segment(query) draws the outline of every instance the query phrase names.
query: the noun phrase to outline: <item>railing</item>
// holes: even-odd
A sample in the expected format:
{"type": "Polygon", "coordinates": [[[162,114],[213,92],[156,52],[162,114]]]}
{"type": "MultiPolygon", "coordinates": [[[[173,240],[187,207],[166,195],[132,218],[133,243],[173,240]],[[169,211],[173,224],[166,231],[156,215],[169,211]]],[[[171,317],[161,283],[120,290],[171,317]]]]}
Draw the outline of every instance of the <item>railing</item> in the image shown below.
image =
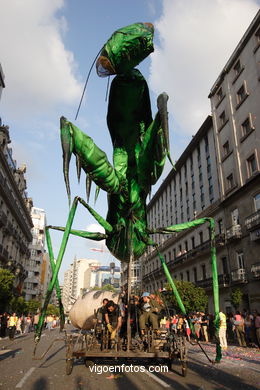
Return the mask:
{"type": "Polygon", "coordinates": [[[246,276],[246,272],[244,268],[240,268],[231,271],[231,281],[234,282],[246,282],[247,280],[246,276]]]}
{"type": "Polygon", "coordinates": [[[241,227],[238,223],[237,225],[233,225],[226,230],[226,236],[227,240],[232,239],[236,239],[241,238],[242,234],[241,227]]]}
{"type": "Polygon", "coordinates": [[[247,230],[250,230],[260,225],[260,210],[257,210],[256,212],[250,215],[245,219],[245,223],[247,230]]]}
{"type": "Polygon", "coordinates": [[[255,278],[256,278],[260,277],[260,262],[258,262],[254,264],[251,267],[251,272],[255,278]]]}
{"type": "MultiPolygon", "coordinates": [[[[196,281],[195,283],[197,287],[208,288],[213,286],[213,277],[202,280],[196,281]]],[[[222,287],[228,286],[230,282],[230,278],[229,275],[225,274],[220,274],[222,275],[218,275],[218,280],[219,286],[224,286],[222,287]]]]}

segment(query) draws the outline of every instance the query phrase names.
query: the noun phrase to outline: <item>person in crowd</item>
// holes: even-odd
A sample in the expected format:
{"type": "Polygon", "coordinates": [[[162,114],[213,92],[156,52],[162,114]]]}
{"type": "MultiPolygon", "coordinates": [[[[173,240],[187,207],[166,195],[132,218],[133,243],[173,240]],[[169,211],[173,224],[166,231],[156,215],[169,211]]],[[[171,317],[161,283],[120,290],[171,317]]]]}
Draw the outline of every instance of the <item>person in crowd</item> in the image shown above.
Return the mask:
{"type": "Polygon", "coordinates": [[[122,316],[120,312],[119,306],[114,302],[111,300],[106,304],[106,308],[104,316],[105,316],[105,320],[107,328],[110,334],[110,340],[114,340],[122,325],[122,316]]]}
{"type": "Polygon", "coordinates": [[[159,325],[158,320],[158,316],[162,308],[162,307],[158,302],[157,300],[151,298],[149,292],[144,292],[142,295],[140,304],[139,309],[139,325],[141,333],[142,336],[143,334],[144,336],[147,325],[151,325],[153,330],[158,331],[158,327],[159,325]]]}
{"type": "Polygon", "coordinates": [[[29,333],[31,331],[32,323],[32,319],[30,315],[28,315],[25,319],[25,333],[29,333]]]}
{"type": "Polygon", "coordinates": [[[259,348],[260,348],[260,313],[258,312],[257,311],[254,322],[256,335],[257,340],[259,348]]]}
{"type": "Polygon", "coordinates": [[[227,349],[227,342],[226,333],[227,329],[226,316],[221,310],[219,313],[219,336],[220,344],[221,348],[226,349],[227,349]]]}
{"type": "Polygon", "coordinates": [[[244,320],[239,311],[237,311],[234,317],[234,322],[236,335],[240,346],[242,347],[246,347],[247,346],[245,336],[244,320]]]}
{"type": "Polygon", "coordinates": [[[250,313],[246,313],[246,315],[244,319],[245,335],[247,345],[248,345],[253,342],[251,335],[252,329],[252,315],[250,313]]]}
{"type": "Polygon", "coordinates": [[[37,329],[37,327],[39,322],[40,316],[40,314],[39,309],[35,315],[34,314],[33,321],[34,331],[38,330],[37,329]]]}
{"type": "Polygon", "coordinates": [[[16,331],[16,329],[18,321],[18,316],[17,318],[15,311],[10,318],[8,320],[8,332],[9,338],[10,340],[14,340],[15,335],[16,331]]]}
{"type": "Polygon", "coordinates": [[[196,336],[198,340],[200,339],[201,325],[201,318],[197,315],[195,315],[194,318],[194,329],[196,336]]]}
{"type": "Polygon", "coordinates": [[[177,315],[173,315],[172,320],[172,329],[176,334],[177,332],[177,327],[178,319],[177,315]]]}
{"type": "Polygon", "coordinates": [[[212,341],[214,340],[215,332],[214,316],[213,314],[209,314],[208,319],[209,317],[209,321],[208,330],[209,340],[212,341]]]}
{"type": "Polygon", "coordinates": [[[208,322],[209,322],[207,317],[205,313],[201,313],[201,329],[203,338],[207,343],[208,341],[208,322]]]}
{"type": "Polygon", "coordinates": [[[189,342],[190,340],[191,331],[188,320],[185,316],[184,321],[184,326],[186,330],[186,335],[189,342]]]}
{"type": "Polygon", "coordinates": [[[106,298],[104,298],[102,302],[102,306],[97,309],[95,316],[95,321],[98,325],[105,324],[105,318],[106,306],[109,300],[106,298]]]}
{"type": "Polygon", "coordinates": [[[0,337],[2,338],[6,337],[6,333],[8,320],[8,315],[5,311],[0,317],[0,337]]]}
{"type": "Polygon", "coordinates": [[[53,319],[54,319],[52,315],[50,314],[51,315],[47,315],[46,322],[46,330],[47,328],[50,332],[53,326],[53,319]]]}

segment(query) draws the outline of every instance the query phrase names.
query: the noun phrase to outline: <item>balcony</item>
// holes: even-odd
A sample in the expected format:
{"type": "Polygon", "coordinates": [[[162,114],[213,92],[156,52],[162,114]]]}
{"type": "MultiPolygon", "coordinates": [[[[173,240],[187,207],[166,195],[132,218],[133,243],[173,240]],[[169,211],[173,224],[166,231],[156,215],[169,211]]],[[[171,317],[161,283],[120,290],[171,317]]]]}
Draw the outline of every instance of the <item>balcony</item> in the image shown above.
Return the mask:
{"type": "Polygon", "coordinates": [[[242,235],[241,227],[238,223],[237,225],[233,225],[226,230],[226,238],[227,240],[231,240],[240,239],[242,235]]]}
{"type": "Polygon", "coordinates": [[[0,211],[0,227],[3,226],[5,226],[7,222],[7,215],[2,211],[0,211]]]}
{"type": "Polygon", "coordinates": [[[250,215],[245,219],[245,224],[248,231],[249,229],[249,231],[256,228],[256,227],[260,226],[260,210],[259,210],[254,213],[250,215]]]}
{"type": "Polygon", "coordinates": [[[246,283],[247,281],[246,272],[244,268],[240,268],[231,271],[231,281],[234,283],[246,283]]]}
{"type": "MultiPolygon", "coordinates": [[[[198,281],[195,282],[196,286],[199,287],[206,289],[212,289],[213,287],[213,278],[209,278],[205,279],[198,281]]],[[[219,287],[225,287],[229,286],[230,280],[230,278],[228,274],[220,274],[222,275],[218,275],[218,279],[219,287]]]]}
{"type": "Polygon", "coordinates": [[[216,235],[215,241],[217,246],[224,246],[225,244],[225,234],[223,233],[216,235]]]}
{"type": "Polygon", "coordinates": [[[251,267],[251,273],[252,273],[254,278],[260,278],[260,262],[258,262],[254,264],[251,267]]]}

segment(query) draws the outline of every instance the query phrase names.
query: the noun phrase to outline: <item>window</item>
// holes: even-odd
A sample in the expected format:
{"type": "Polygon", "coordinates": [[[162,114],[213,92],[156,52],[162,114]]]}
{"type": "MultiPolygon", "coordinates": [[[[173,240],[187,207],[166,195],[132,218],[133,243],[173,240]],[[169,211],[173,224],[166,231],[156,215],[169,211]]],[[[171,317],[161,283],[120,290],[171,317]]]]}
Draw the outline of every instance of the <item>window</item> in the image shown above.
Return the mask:
{"type": "Polygon", "coordinates": [[[193,158],[191,155],[190,160],[190,169],[192,173],[193,170],[193,158]]]}
{"type": "Polygon", "coordinates": [[[216,94],[217,96],[218,101],[221,101],[223,97],[223,92],[222,87],[220,87],[217,92],[216,94]]]}
{"type": "Polygon", "coordinates": [[[233,67],[236,76],[239,75],[242,69],[240,60],[238,60],[235,65],[234,68],[233,67]]]}
{"type": "Polygon", "coordinates": [[[237,259],[237,265],[239,269],[243,269],[245,268],[244,261],[244,255],[242,251],[236,253],[237,257],[236,255],[237,259]]]}
{"type": "Polygon", "coordinates": [[[236,208],[232,210],[231,213],[231,217],[232,225],[236,225],[239,224],[239,212],[237,208],[236,208]]]}
{"type": "Polygon", "coordinates": [[[191,237],[192,249],[196,248],[195,247],[195,237],[193,236],[191,237]]]}
{"type": "Polygon", "coordinates": [[[186,272],[187,281],[190,281],[190,273],[188,269],[186,272]]]}
{"type": "Polygon", "coordinates": [[[202,231],[200,232],[199,233],[200,244],[203,244],[203,232],[202,231]]]}
{"type": "Polygon", "coordinates": [[[201,160],[200,148],[201,147],[197,147],[197,158],[199,165],[201,160]]]}
{"type": "Polygon", "coordinates": [[[226,156],[230,153],[229,141],[226,141],[224,145],[223,146],[223,155],[226,156]]]}
{"type": "Polygon", "coordinates": [[[224,111],[220,114],[219,119],[220,126],[222,126],[226,123],[226,119],[227,120],[225,111],[224,111]]]}
{"type": "Polygon", "coordinates": [[[237,92],[237,102],[238,104],[242,103],[247,96],[247,92],[246,91],[244,83],[239,89],[237,92]]]}
{"type": "Polygon", "coordinates": [[[209,152],[209,148],[208,137],[206,136],[204,137],[205,145],[205,153],[208,154],[209,152]]]}
{"type": "Polygon", "coordinates": [[[184,243],[186,252],[188,252],[188,242],[186,240],[184,243]]]}
{"type": "Polygon", "coordinates": [[[197,269],[195,268],[193,268],[193,273],[194,281],[197,282],[197,269]]]}
{"type": "Polygon", "coordinates": [[[211,160],[209,155],[207,158],[207,172],[209,176],[211,173],[211,160]]]}
{"type": "Polygon", "coordinates": [[[180,273],[180,278],[182,282],[183,280],[183,273],[180,273]]]}
{"type": "Polygon", "coordinates": [[[260,44],[260,29],[259,27],[255,34],[256,42],[258,44],[260,44]]]}
{"type": "Polygon", "coordinates": [[[247,160],[248,173],[249,177],[253,175],[257,170],[257,162],[255,156],[255,154],[254,154],[250,156],[247,160]]]}
{"type": "Polygon", "coordinates": [[[202,278],[204,281],[206,278],[206,266],[204,263],[202,266],[201,264],[202,278]]]}
{"type": "Polygon", "coordinates": [[[222,234],[224,232],[223,225],[223,221],[224,220],[220,219],[218,221],[218,228],[219,234],[222,234]]]}
{"type": "Polygon", "coordinates": [[[247,117],[245,121],[242,123],[241,128],[242,133],[242,137],[244,137],[250,133],[254,128],[253,127],[250,119],[252,118],[248,117],[247,117]]]}
{"type": "Polygon", "coordinates": [[[233,174],[230,174],[227,178],[227,189],[229,190],[233,188],[234,186],[234,179],[233,174]]]}
{"type": "Polygon", "coordinates": [[[227,257],[223,257],[221,258],[222,264],[223,274],[227,274],[229,273],[228,270],[227,261],[227,257]]]}
{"type": "Polygon", "coordinates": [[[260,193],[259,193],[254,197],[254,201],[255,211],[256,211],[260,210],[260,193]]]}

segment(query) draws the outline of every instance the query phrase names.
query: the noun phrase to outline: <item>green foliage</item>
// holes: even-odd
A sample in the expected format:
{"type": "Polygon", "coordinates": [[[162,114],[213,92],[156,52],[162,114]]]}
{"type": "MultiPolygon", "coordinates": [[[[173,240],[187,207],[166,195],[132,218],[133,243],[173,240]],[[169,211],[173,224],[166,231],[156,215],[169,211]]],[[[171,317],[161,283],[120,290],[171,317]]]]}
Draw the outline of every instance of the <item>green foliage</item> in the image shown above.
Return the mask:
{"type": "Polygon", "coordinates": [[[38,301],[34,300],[29,300],[31,301],[26,302],[27,308],[27,313],[34,314],[36,314],[38,309],[40,309],[41,305],[42,304],[38,301]]]}
{"type": "Polygon", "coordinates": [[[242,303],[243,293],[241,290],[242,289],[237,288],[232,291],[230,296],[232,305],[236,308],[234,309],[238,309],[241,303],[242,303]]]}
{"type": "Polygon", "coordinates": [[[115,292],[117,291],[114,286],[111,285],[111,284],[107,284],[101,287],[95,286],[92,290],[106,291],[110,291],[115,292]]]}
{"type": "Polygon", "coordinates": [[[27,314],[28,309],[27,308],[27,303],[24,298],[25,297],[12,297],[11,301],[10,302],[11,311],[14,312],[16,312],[17,315],[27,314]]]}
{"type": "Polygon", "coordinates": [[[47,315],[51,315],[58,316],[60,315],[59,308],[56,306],[52,304],[48,304],[48,306],[46,312],[47,315]]]}
{"type": "Polygon", "coordinates": [[[11,300],[13,293],[12,295],[13,289],[13,284],[15,276],[8,270],[0,268],[0,312],[1,312],[5,311],[11,300]]]}
{"type": "MultiPolygon", "coordinates": [[[[184,305],[187,313],[201,311],[205,311],[208,303],[208,297],[204,289],[197,287],[191,282],[185,281],[174,280],[174,282],[184,305]]],[[[175,308],[176,312],[181,312],[176,299],[169,284],[167,284],[166,287],[167,292],[166,297],[167,303],[175,308]]]]}

